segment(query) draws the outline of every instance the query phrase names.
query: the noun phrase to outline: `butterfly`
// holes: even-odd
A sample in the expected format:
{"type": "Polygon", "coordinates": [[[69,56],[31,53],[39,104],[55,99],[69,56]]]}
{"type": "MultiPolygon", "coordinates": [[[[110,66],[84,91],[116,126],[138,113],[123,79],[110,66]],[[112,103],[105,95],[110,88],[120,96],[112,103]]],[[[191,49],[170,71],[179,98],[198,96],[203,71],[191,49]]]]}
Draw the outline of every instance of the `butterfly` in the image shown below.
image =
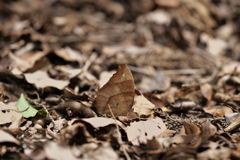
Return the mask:
{"type": "Polygon", "coordinates": [[[134,84],[134,80],[131,72],[129,68],[126,64],[120,64],[118,69],[117,71],[102,88],[100,88],[94,101],[94,106],[95,106],[98,113],[111,114],[110,108],[115,116],[126,116],[129,111],[132,107],[134,101],[135,89],[134,84]]]}

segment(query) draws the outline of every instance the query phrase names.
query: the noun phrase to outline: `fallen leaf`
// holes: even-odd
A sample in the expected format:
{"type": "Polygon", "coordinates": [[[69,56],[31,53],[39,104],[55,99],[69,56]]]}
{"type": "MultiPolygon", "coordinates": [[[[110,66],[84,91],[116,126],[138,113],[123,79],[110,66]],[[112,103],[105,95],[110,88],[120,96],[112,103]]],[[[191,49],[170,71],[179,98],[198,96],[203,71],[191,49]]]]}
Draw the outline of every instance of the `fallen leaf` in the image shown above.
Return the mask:
{"type": "Polygon", "coordinates": [[[79,61],[79,62],[83,60],[84,59],[86,58],[82,56],[79,51],[75,50],[73,50],[73,49],[69,47],[64,47],[66,48],[62,48],[58,50],[55,50],[56,55],[57,55],[67,61],[79,61]]]}
{"type": "Polygon", "coordinates": [[[109,143],[103,142],[105,143],[90,143],[84,144],[79,148],[81,156],[82,156],[81,159],[82,159],[91,160],[89,159],[96,160],[108,160],[106,159],[113,160],[119,160],[118,154],[115,152],[109,143]]]}
{"type": "Polygon", "coordinates": [[[155,105],[153,104],[142,95],[135,95],[133,108],[134,110],[134,112],[138,113],[139,116],[144,115],[149,115],[151,112],[155,107],[155,105]]]}
{"type": "Polygon", "coordinates": [[[206,83],[202,85],[200,87],[203,97],[204,96],[209,102],[212,98],[213,93],[212,86],[210,84],[206,83]]]}
{"type": "Polygon", "coordinates": [[[193,124],[186,122],[183,123],[185,130],[185,132],[187,136],[196,136],[200,134],[201,133],[200,128],[193,124]]]}
{"type": "Polygon", "coordinates": [[[201,33],[200,39],[207,44],[207,46],[206,50],[211,54],[217,56],[215,55],[219,55],[223,53],[224,49],[226,49],[227,45],[227,42],[223,40],[218,38],[214,38],[205,33],[203,33],[202,35],[201,33]]]}
{"type": "Polygon", "coordinates": [[[65,144],[59,144],[55,142],[49,142],[44,145],[44,150],[47,158],[50,159],[66,160],[69,159],[73,160],[77,160],[79,158],[75,157],[75,156],[71,147],[65,144]]]}
{"type": "Polygon", "coordinates": [[[231,114],[227,114],[224,116],[228,125],[229,124],[232,122],[238,117],[239,113],[229,113],[231,114]]]}
{"type": "Polygon", "coordinates": [[[226,114],[230,114],[233,113],[232,109],[228,107],[224,106],[212,106],[208,107],[202,109],[207,113],[220,117],[222,117],[226,114]]]}
{"type": "Polygon", "coordinates": [[[63,98],[68,99],[70,99],[78,101],[89,101],[89,95],[88,95],[85,93],[80,94],[76,94],[74,91],[69,88],[65,87],[67,88],[64,88],[63,98]]]}
{"type": "Polygon", "coordinates": [[[203,123],[200,128],[201,129],[201,133],[202,141],[203,142],[208,139],[216,133],[217,129],[215,126],[208,121],[207,121],[203,123]]]}
{"type": "Polygon", "coordinates": [[[81,72],[82,74],[82,69],[78,68],[72,68],[69,66],[60,65],[55,67],[54,66],[54,70],[56,70],[58,72],[62,73],[66,78],[70,79],[80,74],[81,72]]]}
{"type": "Polygon", "coordinates": [[[14,137],[8,133],[2,130],[0,130],[0,144],[3,143],[12,143],[18,145],[22,144],[14,137]]]}
{"type": "Polygon", "coordinates": [[[117,124],[122,128],[124,129],[125,127],[121,122],[117,120],[115,122],[115,120],[111,118],[98,117],[95,117],[91,118],[83,118],[82,120],[91,124],[94,128],[98,128],[107,126],[111,124],[117,124]]]}
{"type": "Polygon", "coordinates": [[[24,74],[26,79],[29,83],[35,84],[37,88],[53,87],[56,88],[60,89],[60,90],[67,86],[69,83],[68,81],[58,80],[57,80],[50,78],[49,77],[46,72],[39,70],[33,73],[26,73],[24,74]]]}
{"type": "Polygon", "coordinates": [[[220,159],[225,160],[230,159],[230,149],[228,148],[222,147],[224,148],[216,149],[209,149],[205,151],[198,154],[197,155],[197,159],[203,160],[216,159],[220,159]],[[216,158],[217,157],[219,158],[216,158]]]}
{"type": "Polygon", "coordinates": [[[21,94],[19,99],[16,104],[16,106],[18,109],[21,114],[22,112],[23,117],[27,118],[32,117],[34,117],[38,112],[38,110],[37,110],[30,105],[25,98],[23,94],[21,94]]]}
{"type": "Polygon", "coordinates": [[[99,90],[96,98],[94,103],[97,110],[97,112],[111,115],[109,108],[110,107],[112,111],[115,116],[123,115],[127,115],[128,112],[131,108],[133,104],[134,96],[134,82],[132,74],[130,70],[127,65],[123,64],[120,64],[118,70],[103,87],[99,90]]]}
{"type": "Polygon", "coordinates": [[[230,132],[234,130],[240,126],[240,114],[238,114],[238,115],[234,120],[233,122],[232,120],[232,122],[228,127],[224,129],[225,131],[230,132]]]}
{"type": "Polygon", "coordinates": [[[147,144],[147,140],[150,140],[154,138],[152,137],[156,137],[158,136],[167,129],[161,118],[157,118],[159,117],[152,119],[148,119],[147,121],[143,121],[135,122],[131,123],[126,129],[127,136],[130,142],[132,142],[133,145],[138,145],[141,143],[147,144]]]}
{"type": "Polygon", "coordinates": [[[231,158],[233,159],[237,159],[235,160],[240,159],[240,143],[238,143],[236,147],[236,150],[231,150],[231,158]]]}
{"type": "Polygon", "coordinates": [[[64,114],[69,116],[70,117],[78,116],[81,117],[92,117],[96,116],[96,113],[93,112],[90,107],[87,106],[80,102],[75,101],[71,100],[68,100],[60,103],[56,106],[51,109],[52,111],[52,109],[59,110],[63,111],[64,114]]]}
{"type": "Polygon", "coordinates": [[[200,136],[199,135],[201,132],[199,127],[194,124],[186,122],[183,123],[184,127],[183,129],[182,127],[181,133],[176,135],[171,139],[171,143],[173,144],[177,144],[181,145],[180,144],[184,146],[186,145],[187,147],[196,148],[201,144],[201,140],[202,140],[200,136]]]}
{"type": "Polygon", "coordinates": [[[83,123],[78,122],[78,123],[72,125],[65,128],[61,129],[59,138],[59,142],[66,144],[73,145],[80,145],[88,142],[92,142],[96,140],[92,137],[92,136],[88,131],[83,123]],[[78,137],[81,136],[81,138],[78,137]]]}
{"type": "Polygon", "coordinates": [[[8,123],[13,123],[8,127],[11,128],[18,128],[21,120],[22,118],[22,114],[17,112],[17,107],[9,105],[7,105],[2,102],[0,102],[0,124],[2,125],[8,123]]]}

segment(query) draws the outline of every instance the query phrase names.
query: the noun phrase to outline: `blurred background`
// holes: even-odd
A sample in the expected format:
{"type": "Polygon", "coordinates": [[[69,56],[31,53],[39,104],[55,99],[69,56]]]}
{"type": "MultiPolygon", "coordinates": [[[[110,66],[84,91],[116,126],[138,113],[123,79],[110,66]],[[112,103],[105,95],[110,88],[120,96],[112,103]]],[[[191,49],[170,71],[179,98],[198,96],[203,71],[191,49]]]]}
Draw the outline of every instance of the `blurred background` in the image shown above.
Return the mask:
{"type": "MultiPolygon", "coordinates": [[[[169,76],[174,84],[174,82],[182,84],[186,79],[186,75],[191,75],[189,81],[195,81],[200,77],[208,76],[213,73],[214,69],[218,68],[231,61],[240,61],[240,45],[239,41],[240,37],[240,2],[233,0],[129,0],[35,0],[34,2],[30,0],[4,0],[0,2],[0,70],[12,68],[16,69],[21,73],[33,72],[40,69],[47,69],[50,76],[54,77],[54,74],[49,70],[50,66],[62,64],[69,64],[73,68],[82,68],[94,53],[89,71],[96,77],[99,78],[102,71],[107,70],[115,70],[118,63],[125,63],[129,65],[134,74],[136,83],[142,83],[148,84],[149,78],[154,79],[158,83],[163,81],[166,82],[160,90],[165,90],[164,86],[169,83],[169,76]]],[[[155,88],[150,88],[139,84],[140,89],[146,91],[151,91],[155,88]]]]}

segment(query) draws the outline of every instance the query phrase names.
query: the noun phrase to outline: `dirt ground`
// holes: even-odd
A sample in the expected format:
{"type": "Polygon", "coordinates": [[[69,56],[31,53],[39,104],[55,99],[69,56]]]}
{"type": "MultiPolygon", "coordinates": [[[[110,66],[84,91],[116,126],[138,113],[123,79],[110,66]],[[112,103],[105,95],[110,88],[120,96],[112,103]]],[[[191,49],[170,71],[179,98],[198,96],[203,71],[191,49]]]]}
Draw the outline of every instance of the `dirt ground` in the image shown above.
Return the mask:
{"type": "Polygon", "coordinates": [[[124,159],[131,160],[183,160],[219,160],[240,159],[240,62],[240,2],[233,0],[85,0],[8,0],[2,0],[0,4],[0,153],[1,159],[18,159],[97,160],[107,159],[112,160],[124,159]]]}

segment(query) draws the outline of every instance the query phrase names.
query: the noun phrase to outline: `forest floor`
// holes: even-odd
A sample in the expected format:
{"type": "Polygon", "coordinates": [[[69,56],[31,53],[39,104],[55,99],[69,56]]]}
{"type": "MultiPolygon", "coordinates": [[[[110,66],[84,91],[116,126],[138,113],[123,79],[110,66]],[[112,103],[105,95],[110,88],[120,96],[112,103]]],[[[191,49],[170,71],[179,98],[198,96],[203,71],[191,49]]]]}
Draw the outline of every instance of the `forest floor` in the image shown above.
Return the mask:
{"type": "Polygon", "coordinates": [[[115,160],[120,159],[147,160],[156,159],[180,160],[240,159],[240,62],[240,2],[233,0],[147,0],[123,0],[119,1],[111,0],[37,0],[33,2],[28,0],[13,0],[9,1],[0,1],[0,130],[0,159],[57,159],[61,160],[70,159],[97,160],[108,159],[115,160]]]}

